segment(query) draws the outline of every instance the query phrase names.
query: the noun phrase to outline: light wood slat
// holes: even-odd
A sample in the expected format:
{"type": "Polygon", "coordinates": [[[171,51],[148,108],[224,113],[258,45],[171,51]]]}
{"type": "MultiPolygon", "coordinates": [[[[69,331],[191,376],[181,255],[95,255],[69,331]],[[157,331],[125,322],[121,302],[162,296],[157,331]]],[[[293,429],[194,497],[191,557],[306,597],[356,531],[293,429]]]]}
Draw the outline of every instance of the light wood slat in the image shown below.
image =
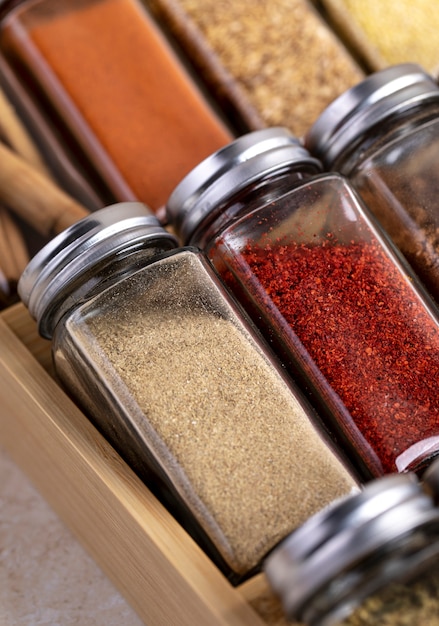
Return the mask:
{"type": "Polygon", "coordinates": [[[287,620],[280,601],[271,589],[264,574],[260,573],[238,587],[240,593],[245,600],[258,614],[263,621],[271,626],[304,626],[303,623],[287,620]]]}
{"type": "Polygon", "coordinates": [[[16,332],[27,337],[30,346],[35,345],[34,329],[30,319],[26,322],[20,304],[16,318],[12,320],[13,331],[8,325],[11,321],[11,312],[0,314],[0,443],[29,477],[48,502],[75,534],[145,623],[154,626],[214,626],[218,625],[243,626],[263,626],[263,622],[178,524],[158,502],[42,367],[18,338],[16,332]]]}
{"type": "Polygon", "coordinates": [[[42,338],[38,332],[36,323],[31,317],[27,308],[21,303],[11,306],[3,311],[0,316],[19,339],[22,344],[31,352],[33,357],[44,367],[44,369],[53,375],[53,365],[51,355],[51,342],[42,338]]]}

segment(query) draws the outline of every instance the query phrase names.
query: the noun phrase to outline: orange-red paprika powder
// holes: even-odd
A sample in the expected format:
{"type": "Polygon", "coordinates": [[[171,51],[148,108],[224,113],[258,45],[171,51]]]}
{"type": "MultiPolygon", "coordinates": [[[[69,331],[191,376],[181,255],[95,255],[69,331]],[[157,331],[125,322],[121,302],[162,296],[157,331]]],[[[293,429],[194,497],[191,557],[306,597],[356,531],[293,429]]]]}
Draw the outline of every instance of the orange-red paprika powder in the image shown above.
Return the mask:
{"type": "Polygon", "coordinates": [[[273,128],[244,135],[207,159],[190,173],[173,192],[167,204],[168,217],[185,243],[203,248],[215,267],[277,352],[289,374],[301,384],[319,412],[322,425],[334,438],[340,450],[354,466],[361,480],[385,473],[411,470],[422,472],[439,453],[439,397],[436,390],[439,373],[439,324],[438,309],[422,288],[412,270],[397,253],[346,180],[338,174],[319,172],[320,165],[286,129],[273,128]]]}
{"type": "Polygon", "coordinates": [[[175,185],[190,169],[211,152],[230,141],[231,132],[209,104],[168,42],[141,4],[133,0],[72,0],[60,3],[53,0],[44,0],[21,5],[7,14],[2,23],[0,46],[8,60],[37,83],[117,199],[140,199],[156,210],[162,205],[175,185]]]}
{"type": "Polygon", "coordinates": [[[439,396],[436,391],[439,375],[439,333],[426,311],[420,306],[409,287],[375,241],[340,244],[330,232],[320,245],[288,243],[262,247],[250,245],[242,251],[244,259],[286,321],[305,347],[309,354],[348,410],[353,423],[378,457],[385,473],[397,471],[399,462],[404,468],[404,452],[430,438],[437,443],[439,432],[439,396]]]}

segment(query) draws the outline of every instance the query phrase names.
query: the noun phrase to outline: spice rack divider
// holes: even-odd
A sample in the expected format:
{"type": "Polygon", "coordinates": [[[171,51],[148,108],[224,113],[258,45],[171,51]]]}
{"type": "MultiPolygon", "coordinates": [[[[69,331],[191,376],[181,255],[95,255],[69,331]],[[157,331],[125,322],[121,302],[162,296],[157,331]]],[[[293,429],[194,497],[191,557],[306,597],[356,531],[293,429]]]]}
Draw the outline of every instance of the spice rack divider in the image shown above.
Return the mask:
{"type": "Polygon", "coordinates": [[[246,600],[246,594],[234,588],[117,454],[57,383],[52,374],[49,342],[39,337],[35,324],[22,304],[17,304],[0,313],[0,444],[29,477],[35,486],[87,550],[144,622],[155,626],[207,624],[211,626],[263,626],[264,622],[246,600]]]}

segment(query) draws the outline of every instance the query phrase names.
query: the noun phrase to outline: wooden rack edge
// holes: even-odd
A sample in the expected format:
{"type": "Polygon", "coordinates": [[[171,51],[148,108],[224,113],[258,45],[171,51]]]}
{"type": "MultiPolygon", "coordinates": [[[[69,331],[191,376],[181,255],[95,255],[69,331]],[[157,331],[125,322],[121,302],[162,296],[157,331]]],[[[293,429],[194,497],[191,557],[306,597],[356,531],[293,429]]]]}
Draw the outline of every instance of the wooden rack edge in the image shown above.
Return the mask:
{"type": "Polygon", "coordinates": [[[14,330],[26,337],[39,354],[39,360],[48,365],[43,342],[39,343],[33,323],[21,304],[0,315],[0,398],[3,408],[0,412],[0,443],[31,480],[35,486],[83,545],[145,623],[156,626],[174,624],[191,626],[198,625],[263,626],[264,622],[239,593],[228,582],[192,540],[120,458],[37,360],[14,330]]]}

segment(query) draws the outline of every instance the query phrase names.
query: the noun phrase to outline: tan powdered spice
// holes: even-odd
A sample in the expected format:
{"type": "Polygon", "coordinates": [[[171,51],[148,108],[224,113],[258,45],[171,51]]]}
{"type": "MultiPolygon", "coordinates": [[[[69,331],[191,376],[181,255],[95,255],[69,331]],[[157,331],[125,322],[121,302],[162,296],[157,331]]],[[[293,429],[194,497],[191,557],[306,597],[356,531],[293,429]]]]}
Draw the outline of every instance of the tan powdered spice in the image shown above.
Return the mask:
{"type": "Polygon", "coordinates": [[[171,30],[181,43],[224,107],[228,95],[253,129],[258,123],[251,113],[252,108],[266,126],[284,125],[301,137],[332,100],[364,77],[364,73],[338,38],[309,1],[302,0],[144,0],[171,30]]]}
{"type": "Polygon", "coordinates": [[[322,440],[287,384],[255,342],[222,294],[212,283],[198,254],[182,252],[141,271],[93,303],[81,342],[89,345],[107,378],[107,384],[128,409],[139,432],[160,460],[175,486],[236,572],[242,573],[255,566],[272,546],[316,511],[354,486],[354,481],[322,440]]]}

